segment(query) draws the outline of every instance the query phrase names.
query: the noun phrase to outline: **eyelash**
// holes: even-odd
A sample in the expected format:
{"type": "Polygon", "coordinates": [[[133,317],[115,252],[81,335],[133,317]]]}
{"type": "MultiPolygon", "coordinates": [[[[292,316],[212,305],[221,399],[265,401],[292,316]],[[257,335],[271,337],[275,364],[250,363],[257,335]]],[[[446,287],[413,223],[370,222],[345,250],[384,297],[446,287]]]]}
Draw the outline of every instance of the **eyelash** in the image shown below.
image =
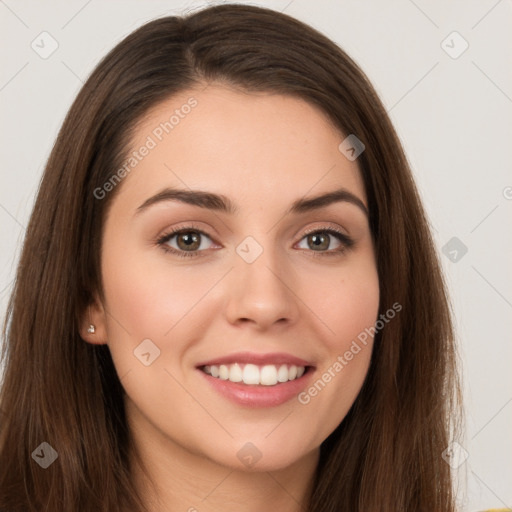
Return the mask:
{"type": "MultiPolygon", "coordinates": [[[[339,248],[327,251],[316,251],[310,250],[313,257],[326,257],[337,256],[344,253],[353,247],[354,241],[345,234],[331,227],[318,228],[305,232],[299,242],[308,235],[317,234],[328,234],[333,236],[339,240],[342,245],[339,248]]],[[[179,251],[166,245],[169,240],[178,234],[189,232],[194,232],[212,239],[207,233],[192,224],[191,225],[171,230],[167,232],[157,239],[156,244],[161,247],[164,251],[184,258],[189,257],[200,257],[200,253],[205,251],[179,251]]]]}

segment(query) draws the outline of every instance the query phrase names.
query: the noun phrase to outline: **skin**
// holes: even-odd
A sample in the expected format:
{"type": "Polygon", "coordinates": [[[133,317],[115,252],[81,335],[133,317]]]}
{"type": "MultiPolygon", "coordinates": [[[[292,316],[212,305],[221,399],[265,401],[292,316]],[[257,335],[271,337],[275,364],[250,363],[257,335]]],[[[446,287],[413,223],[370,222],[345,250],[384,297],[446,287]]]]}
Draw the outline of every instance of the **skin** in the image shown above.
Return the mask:
{"type": "MultiPolygon", "coordinates": [[[[271,510],[296,511],[307,501],[318,459],[320,445],[344,418],[362,386],[371,358],[372,340],[305,406],[296,399],[275,407],[251,408],[232,403],[211,388],[195,366],[201,361],[239,351],[264,353],[285,352],[315,363],[314,383],[350,346],[359,333],[374,325],[378,315],[379,289],[374,249],[366,214],[354,204],[340,201],[313,212],[285,215],[293,201],[344,187],[368,205],[357,161],[348,160],[337,148],[344,137],[317,108],[297,98],[265,93],[245,93],[216,84],[183,92],[152,109],[137,127],[131,149],[138,150],[155,128],[192,96],[198,105],[126,176],[117,190],[104,226],[102,245],[102,274],[104,301],[97,300],[84,315],[83,338],[90,343],[107,343],[126,394],[125,402],[130,429],[154,485],[149,486],[141,471],[135,469],[134,484],[141,489],[152,511],[251,511],[271,510]],[[166,187],[200,190],[226,195],[239,207],[235,216],[174,201],[160,202],[135,215],[138,206],[166,187]],[[186,227],[191,221],[209,236],[201,235],[200,256],[185,258],[168,253],[154,241],[174,227],[186,227]],[[330,245],[318,251],[305,234],[306,229],[334,227],[354,239],[354,246],[342,252],[333,252],[343,243],[326,234],[330,245]],[[249,235],[264,249],[261,255],[250,265],[234,250],[249,235]],[[160,355],[147,367],[134,356],[134,349],[147,338],[160,349],[160,355]],[[246,467],[236,453],[250,441],[262,455],[254,466],[246,467]],[[90,322],[97,327],[94,335],[85,331],[90,322]]],[[[175,237],[167,243],[176,249],[186,246],[175,237]]]]}

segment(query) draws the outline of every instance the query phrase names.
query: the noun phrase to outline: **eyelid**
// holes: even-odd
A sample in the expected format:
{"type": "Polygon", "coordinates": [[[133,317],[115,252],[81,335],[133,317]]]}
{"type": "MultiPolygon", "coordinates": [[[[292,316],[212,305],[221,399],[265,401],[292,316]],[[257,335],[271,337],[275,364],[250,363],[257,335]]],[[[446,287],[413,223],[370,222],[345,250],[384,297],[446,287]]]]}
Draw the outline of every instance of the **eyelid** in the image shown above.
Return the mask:
{"type": "Polygon", "coordinates": [[[328,231],[326,232],[332,231],[337,232],[335,233],[342,235],[344,237],[350,238],[350,236],[342,231],[341,228],[335,227],[331,225],[323,225],[319,226],[316,226],[312,228],[307,229],[303,232],[301,237],[300,239],[301,241],[303,237],[308,235],[314,233],[321,231],[321,232],[328,231]]]}

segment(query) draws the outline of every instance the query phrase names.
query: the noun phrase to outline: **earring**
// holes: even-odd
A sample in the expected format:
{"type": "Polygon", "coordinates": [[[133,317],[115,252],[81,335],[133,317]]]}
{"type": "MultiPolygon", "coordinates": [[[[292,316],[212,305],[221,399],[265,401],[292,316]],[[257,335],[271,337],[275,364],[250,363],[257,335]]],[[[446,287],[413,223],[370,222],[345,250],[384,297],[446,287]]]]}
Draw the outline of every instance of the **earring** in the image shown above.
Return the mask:
{"type": "Polygon", "coordinates": [[[91,324],[90,325],[87,330],[88,333],[93,334],[95,333],[95,326],[91,324]]]}

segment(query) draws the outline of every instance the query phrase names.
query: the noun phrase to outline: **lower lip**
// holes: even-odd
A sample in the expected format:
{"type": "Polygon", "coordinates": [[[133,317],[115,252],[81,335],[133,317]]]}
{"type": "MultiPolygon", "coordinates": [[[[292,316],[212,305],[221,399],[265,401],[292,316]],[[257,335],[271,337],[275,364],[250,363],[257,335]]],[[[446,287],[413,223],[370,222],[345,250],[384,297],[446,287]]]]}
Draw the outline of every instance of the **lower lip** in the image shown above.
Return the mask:
{"type": "Polygon", "coordinates": [[[212,387],[216,391],[226,398],[239,405],[255,408],[273,407],[278,406],[287,402],[298,395],[306,386],[311,376],[314,372],[314,368],[309,367],[307,372],[303,374],[300,378],[271,386],[259,385],[248,385],[241,383],[234,383],[228,380],[224,380],[208,375],[200,369],[198,370],[212,387]]]}

